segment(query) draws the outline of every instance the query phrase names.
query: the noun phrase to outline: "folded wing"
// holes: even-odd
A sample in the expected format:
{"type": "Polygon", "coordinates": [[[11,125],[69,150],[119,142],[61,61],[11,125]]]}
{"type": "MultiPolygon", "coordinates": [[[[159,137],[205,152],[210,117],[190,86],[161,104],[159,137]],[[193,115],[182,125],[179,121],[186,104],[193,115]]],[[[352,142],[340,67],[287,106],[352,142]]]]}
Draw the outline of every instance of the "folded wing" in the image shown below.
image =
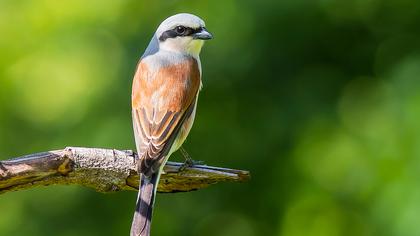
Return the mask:
{"type": "Polygon", "coordinates": [[[184,121],[190,116],[193,111],[200,84],[200,73],[196,59],[190,58],[182,62],[174,65],[162,67],[153,71],[144,62],[140,62],[135,75],[133,83],[132,102],[132,108],[133,124],[137,149],[140,159],[141,157],[140,171],[147,176],[157,172],[170,153],[172,145],[176,139],[184,121]]]}

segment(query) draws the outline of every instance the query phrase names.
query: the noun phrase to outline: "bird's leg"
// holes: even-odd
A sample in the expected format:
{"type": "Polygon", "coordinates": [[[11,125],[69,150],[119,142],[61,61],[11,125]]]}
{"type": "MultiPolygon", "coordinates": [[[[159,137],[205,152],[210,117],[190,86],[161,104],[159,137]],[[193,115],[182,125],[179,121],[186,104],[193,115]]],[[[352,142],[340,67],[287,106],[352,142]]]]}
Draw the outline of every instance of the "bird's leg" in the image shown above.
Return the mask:
{"type": "Polygon", "coordinates": [[[203,161],[199,161],[193,160],[185,149],[181,146],[179,150],[185,159],[185,161],[180,168],[179,171],[183,171],[184,170],[188,167],[191,167],[195,165],[203,165],[204,163],[203,161]]]}
{"type": "Polygon", "coordinates": [[[180,151],[182,155],[185,159],[185,160],[184,164],[188,165],[190,168],[193,164],[193,160],[185,149],[181,146],[180,149],[180,151]]]}

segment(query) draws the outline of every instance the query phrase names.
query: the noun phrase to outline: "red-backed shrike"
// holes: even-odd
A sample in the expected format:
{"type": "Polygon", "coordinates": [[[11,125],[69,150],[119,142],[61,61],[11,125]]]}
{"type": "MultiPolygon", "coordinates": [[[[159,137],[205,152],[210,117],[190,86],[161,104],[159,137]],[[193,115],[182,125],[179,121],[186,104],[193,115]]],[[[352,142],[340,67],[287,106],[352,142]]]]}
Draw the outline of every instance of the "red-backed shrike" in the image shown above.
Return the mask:
{"type": "Polygon", "coordinates": [[[154,201],[161,172],[170,155],[181,147],[193,124],[199,91],[201,87],[201,65],[199,55],[205,40],[211,39],[212,35],[206,30],[204,21],[195,15],[183,13],[169,17],[161,23],[138,64],[133,83],[132,92],[132,109],[133,125],[137,150],[139,158],[140,185],[134,217],[131,230],[131,235],[149,236],[154,201]]]}

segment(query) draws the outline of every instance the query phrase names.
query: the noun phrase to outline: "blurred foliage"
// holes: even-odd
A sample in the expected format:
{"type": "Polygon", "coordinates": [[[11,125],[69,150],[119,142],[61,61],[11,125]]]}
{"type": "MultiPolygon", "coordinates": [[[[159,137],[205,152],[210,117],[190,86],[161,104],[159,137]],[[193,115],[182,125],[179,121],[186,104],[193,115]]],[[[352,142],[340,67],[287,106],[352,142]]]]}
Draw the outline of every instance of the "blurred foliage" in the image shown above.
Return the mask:
{"type": "MultiPolygon", "coordinates": [[[[127,149],[134,148],[130,112],[131,81],[136,64],[158,24],[169,15],[180,12],[192,12],[202,17],[216,38],[206,44],[202,54],[204,88],[201,94],[196,121],[185,147],[193,157],[211,165],[251,170],[253,177],[248,184],[222,184],[192,193],[166,194],[158,195],[153,227],[154,235],[211,235],[248,236],[263,235],[308,236],[329,235],[420,235],[420,187],[420,93],[420,2],[412,0],[367,0],[345,1],[332,0],[234,1],[135,1],[131,0],[105,1],[0,0],[0,157],[4,159],[29,153],[72,146],[104,147],[127,149]]],[[[0,230],[2,235],[128,235],[136,194],[129,192],[105,195],[77,186],[53,186],[0,195],[0,230]]],[[[183,160],[177,152],[171,160],[183,160]]]]}

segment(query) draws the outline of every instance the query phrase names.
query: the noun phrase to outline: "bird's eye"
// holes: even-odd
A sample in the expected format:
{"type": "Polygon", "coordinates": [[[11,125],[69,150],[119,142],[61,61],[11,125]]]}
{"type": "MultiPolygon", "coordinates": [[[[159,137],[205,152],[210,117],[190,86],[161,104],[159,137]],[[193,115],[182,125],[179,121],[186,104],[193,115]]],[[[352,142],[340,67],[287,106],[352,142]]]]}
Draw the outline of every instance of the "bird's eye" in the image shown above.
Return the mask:
{"type": "Polygon", "coordinates": [[[186,30],[186,28],[182,26],[177,26],[175,29],[176,33],[180,35],[184,34],[186,30]]]}

